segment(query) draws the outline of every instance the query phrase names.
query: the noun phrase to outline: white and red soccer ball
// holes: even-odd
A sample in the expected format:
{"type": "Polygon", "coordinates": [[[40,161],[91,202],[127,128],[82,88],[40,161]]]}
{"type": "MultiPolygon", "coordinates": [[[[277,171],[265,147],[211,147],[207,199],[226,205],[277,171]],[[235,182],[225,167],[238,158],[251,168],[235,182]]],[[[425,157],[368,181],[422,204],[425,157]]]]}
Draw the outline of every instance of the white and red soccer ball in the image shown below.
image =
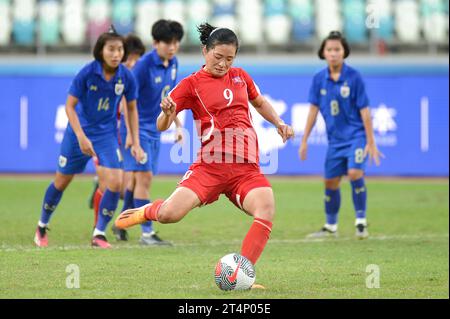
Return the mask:
{"type": "Polygon", "coordinates": [[[222,290],[228,291],[233,290],[246,290],[251,288],[255,281],[256,277],[254,266],[246,257],[236,253],[232,253],[221,258],[216,265],[215,272],[215,281],[218,287],[222,290]]]}

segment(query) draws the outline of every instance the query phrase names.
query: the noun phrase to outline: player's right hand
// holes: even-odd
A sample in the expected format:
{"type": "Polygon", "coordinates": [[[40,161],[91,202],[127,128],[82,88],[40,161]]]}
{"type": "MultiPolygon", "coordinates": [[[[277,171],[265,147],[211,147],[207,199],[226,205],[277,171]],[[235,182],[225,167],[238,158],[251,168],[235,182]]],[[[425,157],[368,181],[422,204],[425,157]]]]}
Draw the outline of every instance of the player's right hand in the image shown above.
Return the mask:
{"type": "Polygon", "coordinates": [[[303,142],[302,142],[300,147],[299,150],[299,156],[302,161],[305,161],[307,158],[307,147],[308,149],[307,143],[303,142]]]}
{"type": "Polygon", "coordinates": [[[139,162],[140,162],[144,159],[145,155],[145,153],[143,149],[142,149],[140,145],[132,145],[131,148],[131,153],[134,158],[139,162]]]}
{"type": "Polygon", "coordinates": [[[92,144],[90,140],[84,135],[79,138],[78,141],[80,148],[83,154],[93,157],[97,157],[92,144]]]}
{"type": "Polygon", "coordinates": [[[125,149],[129,149],[133,144],[133,142],[131,134],[127,133],[126,138],[125,145],[125,149]]]}
{"type": "Polygon", "coordinates": [[[168,116],[172,115],[175,112],[176,108],[176,104],[169,95],[162,100],[160,105],[163,112],[168,116]]]}

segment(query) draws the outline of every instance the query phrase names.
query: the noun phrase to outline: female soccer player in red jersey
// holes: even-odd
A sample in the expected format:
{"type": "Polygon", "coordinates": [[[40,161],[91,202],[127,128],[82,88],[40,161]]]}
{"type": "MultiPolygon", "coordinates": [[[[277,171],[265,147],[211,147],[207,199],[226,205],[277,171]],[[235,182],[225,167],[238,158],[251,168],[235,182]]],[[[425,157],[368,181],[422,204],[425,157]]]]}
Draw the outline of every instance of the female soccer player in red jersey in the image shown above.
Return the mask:
{"type": "Polygon", "coordinates": [[[217,200],[221,194],[225,194],[235,205],[255,219],[242,244],[241,254],[255,264],[262,252],[270,235],[275,209],[274,197],[270,183],[260,171],[258,152],[257,136],[252,124],[249,107],[249,101],[262,116],[276,127],[284,142],[293,136],[293,129],[284,123],[267,100],[259,94],[252,79],[242,68],[232,68],[239,46],[238,39],[233,31],[225,28],[215,28],[206,23],[199,26],[200,39],[203,45],[203,54],[205,58],[205,65],[197,72],[182,80],[161,103],[162,111],[157,121],[159,131],[167,130],[175,118],[176,114],[185,109],[191,109],[201,137],[202,145],[197,161],[192,165],[169,198],[165,200],[157,200],[150,204],[134,209],[124,211],[116,220],[115,225],[119,228],[127,228],[150,220],[162,223],[174,223],[179,221],[194,208],[211,203],[217,200]]]}

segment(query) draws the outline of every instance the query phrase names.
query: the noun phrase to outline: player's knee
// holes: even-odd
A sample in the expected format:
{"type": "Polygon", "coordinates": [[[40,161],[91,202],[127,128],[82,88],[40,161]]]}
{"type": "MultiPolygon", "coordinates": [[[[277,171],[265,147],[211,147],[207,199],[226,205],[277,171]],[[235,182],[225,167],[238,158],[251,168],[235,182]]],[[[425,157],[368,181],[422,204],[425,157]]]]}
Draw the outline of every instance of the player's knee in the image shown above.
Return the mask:
{"type": "Polygon", "coordinates": [[[348,175],[349,179],[352,181],[358,180],[359,179],[363,177],[363,171],[359,170],[349,170],[348,175]]]}
{"type": "Polygon", "coordinates": [[[54,187],[60,191],[64,191],[73,179],[73,175],[67,175],[57,174],[55,179],[54,181],[54,187]]]}
{"type": "Polygon", "coordinates": [[[120,192],[122,183],[121,180],[121,178],[116,176],[114,176],[109,179],[107,187],[110,191],[115,192],[120,192]]]}
{"type": "Polygon", "coordinates": [[[166,201],[161,207],[158,213],[158,222],[163,223],[161,224],[175,223],[182,219],[183,214],[180,214],[180,210],[179,212],[170,201],[168,202],[166,201]]]}
{"type": "Polygon", "coordinates": [[[151,172],[139,172],[136,176],[136,183],[141,187],[146,188],[144,189],[149,189],[151,184],[152,179],[152,175],[151,172]]]}
{"type": "Polygon", "coordinates": [[[268,203],[261,203],[254,213],[252,217],[262,219],[269,221],[273,221],[275,213],[275,207],[274,203],[270,202],[266,202],[268,203]]]}
{"type": "Polygon", "coordinates": [[[340,180],[339,178],[336,178],[332,179],[326,179],[325,181],[325,185],[326,189],[337,190],[339,188],[340,184],[340,180]]]}

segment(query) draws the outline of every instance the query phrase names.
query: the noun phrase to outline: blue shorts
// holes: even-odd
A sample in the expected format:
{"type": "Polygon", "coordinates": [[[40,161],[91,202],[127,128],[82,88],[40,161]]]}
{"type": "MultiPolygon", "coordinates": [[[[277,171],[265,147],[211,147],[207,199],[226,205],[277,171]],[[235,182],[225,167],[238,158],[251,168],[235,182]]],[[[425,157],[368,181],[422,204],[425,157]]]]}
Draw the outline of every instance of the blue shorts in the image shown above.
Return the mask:
{"type": "MultiPolygon", "coordinates": [[[[161,143],[159,139],[158,140],[152,139],[142,135],[140,135],[140,144],[143,150],[145,155],[143,160],[139,162],[133,157],[131,153],[131,149],[125,149],[125,143],[121,143],[121,149],[124,159],[124,170],[130,172],[140,171],[147,172],[149,171],[156,175],[158,170],[158,161],[161,143]]],[[[126,140],[126,135],[121,132],[121,140],[124,141],[126,140]]]]}
{"type": "MultiPolygon", "coordinates": [[[[83,154],[79,146],[77,138],[73,133],[66,130],[62,142],[58,165],[58,171],[63,174],[69,175],[82,173],[91,157],[83,154]]],[[[106,134],[100,136],[88,137],[92,143],[98,158],[98,164],[103,167],[114,169],[122,169],[122,157],[119,146],[117,134],[106,134]]]]}
{"type": "Polygon", "coordinates": [[[366,145],[366,140],[363,138],[355,140],[349,145],[345,146],[337,147],[330,145],[328,148],[325,163],[325,178],[329,179],[346,175],[349,169],[358,169],[364,171],[366,162],[366,158],[364,158],[364,149],[366,145]]]}

